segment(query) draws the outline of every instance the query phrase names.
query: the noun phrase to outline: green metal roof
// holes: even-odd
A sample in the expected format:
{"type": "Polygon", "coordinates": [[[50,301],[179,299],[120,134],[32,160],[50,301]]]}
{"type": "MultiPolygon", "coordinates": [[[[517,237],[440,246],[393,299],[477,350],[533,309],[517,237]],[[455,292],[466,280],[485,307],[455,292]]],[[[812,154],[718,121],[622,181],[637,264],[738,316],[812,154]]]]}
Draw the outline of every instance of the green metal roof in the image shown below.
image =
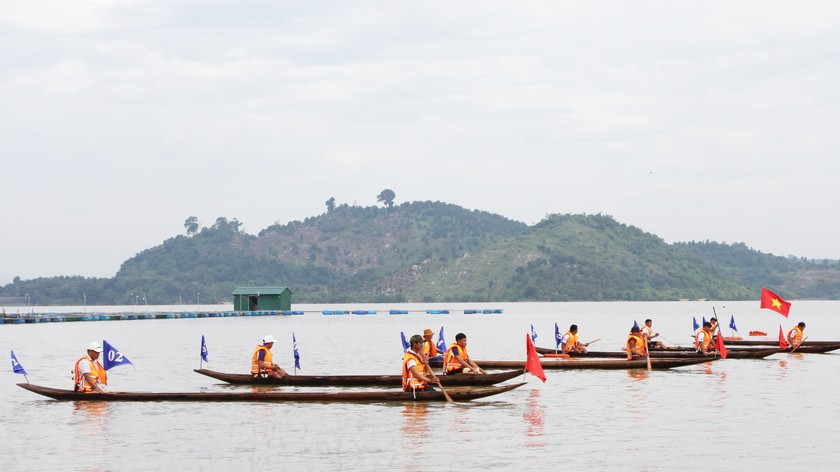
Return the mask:
{"type": "Polygon", "coordinates": [[[240,287],[235,289],[232,293],[232,295],[279,295],[287,291],[291,294],[291,290],[287,287],[240,287]]]}

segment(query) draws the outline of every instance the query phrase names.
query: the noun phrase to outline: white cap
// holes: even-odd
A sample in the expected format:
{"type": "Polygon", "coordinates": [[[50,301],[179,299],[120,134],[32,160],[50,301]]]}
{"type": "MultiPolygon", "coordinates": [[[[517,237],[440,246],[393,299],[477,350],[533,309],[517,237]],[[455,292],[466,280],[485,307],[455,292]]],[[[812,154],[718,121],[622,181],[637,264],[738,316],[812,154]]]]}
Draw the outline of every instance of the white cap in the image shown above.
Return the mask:
{"type": "Polygon", "coordinates": [[[263,343],[264,344],[273,343],[276,341],[273,337],[273,336],[269,334],[264,337],[262,341],[263,343]]]}
{"type": "Polygon", "coordinates": [[[100,353],[104,350],[103,349],[99,342],[93,341],[95,342],[92,342],[88,345],[87,350],[94,351],[100,353]]]}

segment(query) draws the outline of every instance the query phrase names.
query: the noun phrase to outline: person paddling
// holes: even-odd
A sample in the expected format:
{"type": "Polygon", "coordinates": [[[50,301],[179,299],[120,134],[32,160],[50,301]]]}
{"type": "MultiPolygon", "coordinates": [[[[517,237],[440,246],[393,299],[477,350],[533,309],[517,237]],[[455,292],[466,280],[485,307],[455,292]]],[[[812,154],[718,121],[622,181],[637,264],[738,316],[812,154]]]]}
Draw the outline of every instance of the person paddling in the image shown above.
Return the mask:
{"type": "Polygon", "coordinates": [[[569,329],[560,340],[562,347],[562,352],[567,353],[571,352],[578,353],[584,353],[587,351],[586,347],[588,347],[589,343],[578,343],[578,327],[576,324],[572,324],[569,329]]]}
{"type": "Polygon", "coordinates": [[[644,359],[647,355],[645,347],[646,342],[640,328],[634,324],[626,341],[627,360],[631,360],[644,359]]]}
{"type": "Polygon", "coordinates": [[[641,334],[646,340],[648,344],[648,349],[663,349],[665,348],[664,344],[660,341],[652,341],[652,339],[658,337],[660,333],[654,333],[652,326],[652,319],[646,319],[644,324],[641,328],[641,334]]]}
{"type": "Polygon", "coordinates": [[[76,361],[74,369],[74,391],[88,393],[104,393],[103,386],[107,386],[107,373],[98,360],[103,349],[100,343],[94,341],[90,343],[87,348],[87,354],[76,361]]]}
{"type": "Polygon", "coordinates": [[[445,375],[460,374],[487,374],[484,370],[479,367],[476,363],[472,361],[467,352],[467,336],[463,333],[458,333],[455,337],[456,342],[450,345],[445,353],[443,363],[443,371],[445,375]]]}
{"type": "Polygon", "coordinates": [[[275,340],[271,334],[264,336],[261,344],[256,346],[252,358],[251,373],[253,377],[272,378],[283,378],[287,376],[287,372],[274,363],[272,354],[270,350],[273,346],[275,340]]]}
{"type": "Polygon", "coordinates": [[[411,336],[409,343],[410,347],[405,351],[402,363],[402,387],[404,391],[436,391],[430,384],[439,383],[439,379],[434,374],[421,350],[424,344],[423,337],[415,334],[411,336]]]}
{"type": "Polygon", "coordinates": [[[787,335],[788,345],[790,349],[797,348],[801,345],[803,341],[803,337],[805,326],[806,326],[804,322],[800,322],[790,330],[787,335]]]}
{"type": "Polygon", "coordinates": [[[713,337],[711,330],[712,326],[710,322],[704,322],[702,329],[697,332],[695,336],[695,347],[696,351],[704,354],[708,354],[714,352],[715,348],[713,337]]]}

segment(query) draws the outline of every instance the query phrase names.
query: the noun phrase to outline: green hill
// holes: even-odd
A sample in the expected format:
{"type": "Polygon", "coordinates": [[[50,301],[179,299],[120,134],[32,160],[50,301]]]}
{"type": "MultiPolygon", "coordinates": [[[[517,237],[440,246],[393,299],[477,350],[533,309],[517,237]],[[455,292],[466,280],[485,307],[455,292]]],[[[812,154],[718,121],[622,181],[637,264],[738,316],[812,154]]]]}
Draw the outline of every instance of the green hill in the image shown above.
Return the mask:
{"type": "Polygon", "coordinates": [[[753,250],[741,243],[731,245],[709,242],[665,243],[661,238],[603,215],[553,215],[532,226],[484,211],[473,211],[440,202],[411,202],[396,206],[376,207],[337,206],[318,216],[266,228],[256,236],[240,232],[237,219],[218,218],[213,226],[170,238],[124,262],[114,278],[55,277],[16,281],[0,288],[0,297],[19,297],[29,292],[33,304],[79,304],[79,293],[86,293],[88,304],[161,304],[192,303],[217,303],[230,300],[231,291],[238,286],[289,286],[297,303],[386,302],[624,300],[668,300],[704,298],[724,300],[755,299],[763,285],[788,298],[840,299],[840,264],[836,261],[818,261],[778,257],[753,250]]]}

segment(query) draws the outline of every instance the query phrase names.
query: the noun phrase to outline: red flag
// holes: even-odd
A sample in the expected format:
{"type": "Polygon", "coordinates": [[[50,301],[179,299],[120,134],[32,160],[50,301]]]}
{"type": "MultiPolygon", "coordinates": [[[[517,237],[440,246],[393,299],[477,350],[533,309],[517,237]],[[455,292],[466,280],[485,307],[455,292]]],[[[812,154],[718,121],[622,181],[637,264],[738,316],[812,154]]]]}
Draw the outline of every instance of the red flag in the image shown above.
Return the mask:
{"type": "Polygon", "coordinates": [[[788,346],[787,342],[784,335],[781,324],[780,326],[779,333],[779,343],[780,349],[786,350],[788,346]]]}
{"type": "Polygon", "coordinates": [[[719,330],[716,339],[716,349],[719,353],[722,359],[727,359],[728,352],[723,340],[724,336],[719,330]]]}
{"type": "Polygon", "coordinates": [[[766,308],[778,312],[787,318],[790,310],[791,303],[784,300],[774,293],[762,287],[761,301],[760,308],[766,308]]]}
{"type": "Polygon", "coordinates": [[[531,372],[536,377],[540,379],[544,382],[547,380],[540,362],[539,356],[534,347],[530,334],[526,334],[526,342],[527,360],[525,366],[525,370],[531,372]]]}

